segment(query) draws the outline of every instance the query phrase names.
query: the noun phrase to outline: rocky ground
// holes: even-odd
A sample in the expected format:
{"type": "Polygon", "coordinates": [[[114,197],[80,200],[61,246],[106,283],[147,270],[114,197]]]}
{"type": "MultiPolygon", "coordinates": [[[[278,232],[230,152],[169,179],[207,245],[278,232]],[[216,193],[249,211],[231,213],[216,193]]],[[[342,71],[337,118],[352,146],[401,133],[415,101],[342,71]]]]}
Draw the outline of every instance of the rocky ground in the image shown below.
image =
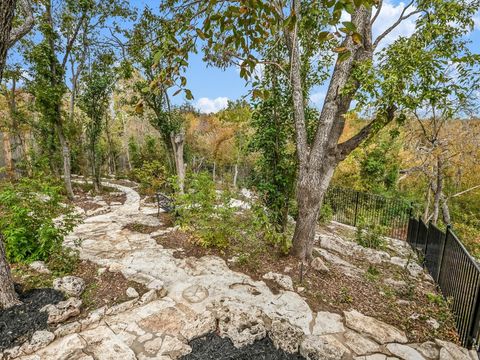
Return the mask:
{"type": "MultiPolygon", "coordinates": [[[[228,338],[236,348],[255,345],[260,349],[269,341],[275,347],[309,360],[336,359],[382,360],[391,359],[459,359],[472,360],[475,355],[450,342],[438,340],[410,344],[408,334],[393,323],[388,323],[362,313],[353,307],[335,312],[313,309],[298,287],[288,275],[276,272],[267,273],[264,281],[231,269],[225,260],[217,256],[187,257],[173,256],[178,251],[158,244],[154,237],[171,232],[172,228],[160,228],[162,221],[154,215],[158,209],[142,204],[138,193],[129,187],[109,184],[127,195],[125,202],[113,208],[107,213],[87,218],[66,240],[67,245],[79,249],[81,257],[113,272],[121,272],[127,279],[141,283],[150,290],[144,295],[112,308],[99,308],[83,321],[67,324],[55,333],[44,331],[36,332],[28,344],[5,352],[4,357],[28,360],[158,359],[163,360],[209,358],[200,356],[202,349],[219,340],[211,333],[228,338]],[[127,225],[134,223],[159,229],[149,233],[142,233],[127,225]],[[273,292],[265,282],[277,282],[281,290],[273,292]]],[[[413,262],[408,248],[402,243],[391,242],[392,249],[384,253],[356,247],[353,243],[337,242],[327,234],[319,234],[318,258],[315,271],[338,270],[353,278],[363,276],[366,263],[373,262],[379,266],[400,267],[421,282],[428,280],[420,267],[413,262]],[[357,263],[361,256],[365,265],[357,263]],[[338,253],[346,253],[343,259],[338,253]]],[[[247,353],[247,359],[265,359],[259,356],[255,358],[255,351],[247,353]]],[[[231,353],[231,348],[226,348],[225,355],[231,353]]],[[[242,359],[246,357],[237,356],[230,359],[242,359]]]]}

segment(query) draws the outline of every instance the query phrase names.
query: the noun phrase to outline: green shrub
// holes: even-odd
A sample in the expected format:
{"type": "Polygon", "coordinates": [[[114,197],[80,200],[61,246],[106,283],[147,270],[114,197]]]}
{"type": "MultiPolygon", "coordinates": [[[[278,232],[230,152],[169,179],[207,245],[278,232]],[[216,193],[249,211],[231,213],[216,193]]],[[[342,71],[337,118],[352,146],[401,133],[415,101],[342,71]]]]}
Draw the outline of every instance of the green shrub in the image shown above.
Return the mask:
{"type": "Polygon", "coordinates": [[[362,246],[368,248],[377,249],[384,249],[386,246],[386,242],[383,236],[385,232],[384,227],[374,223],[366,226],[365,221],[360,220],[358,225],[357,225],[355,237],[357,243],[362,246]]]}
{"type": "Polygon", "coordinates": [[[76,269],[78,263],[80,259],[78,251],[68,248],[61,247],[56,251],[53,252],[49,257],[47,264],[48,269],[52,271],[55,276],[62,276],[73,273],[76,269]]]}
{"type": "Polygon", "coordinates": [[[139,183],[140,187],[140,191],[145,194],[154,195],[155,193],[164,189],[167,182],[166,170],[164,166],[161,162],[157,160],[143,162],[142,166],[133,170],[130,177],[135,181],[139,183]]]}
{"type": "Polygon", "coordinates": [[[64,196],[62,195],[63,187],[50,178],[23,178],[15,182],[5,182],[0,188],[0,232],[3,232],[7,257],[10,262],[29,262],[37,260],[48,260],[51,255],[61,250],[61,246],[64,236],[73,229],[78,219],[71,206],[62,203],[64,196]]]}
{"type": "Polygon", "coordinates": [[[275,226],[271,223],[265,208],[254,202],[248,202],[248,208],[239,208],[232,205],[232,199],[238,198],[235,193],[228,190],[217,192],[213,181],[208,173],[190,174],[187,179],[185,194],[176,196],[175,204],[178,215],[177,222],[182,228],[191,232],[197,239],[199,244],[206,247],[231,248],[244,259],[251,259],[267,249],[267,245],[277,246],[283,251],[287,251],[290,246],[288,234],[281,234],[276,231],[275,226]]]}

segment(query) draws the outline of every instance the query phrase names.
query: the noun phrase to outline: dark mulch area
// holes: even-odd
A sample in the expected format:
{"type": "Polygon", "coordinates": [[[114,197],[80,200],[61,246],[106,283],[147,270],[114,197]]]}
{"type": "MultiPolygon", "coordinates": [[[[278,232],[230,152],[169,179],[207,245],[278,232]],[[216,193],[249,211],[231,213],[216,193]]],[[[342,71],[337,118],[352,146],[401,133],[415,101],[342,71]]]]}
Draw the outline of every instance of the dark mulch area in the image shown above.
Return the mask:
{"type": "MultiPolygon", "coordinates": [[[[213,255],[223,258],[232,270],[245,273],[254,279],[264,281],[274,294],[279,292],[280,288],[275,282],[262,279],[263,274],[271,271],[288,275],[292,278],[295,288],[305,299],[313,311],[327,311],[341,314],[354,308],[366,315],[371,316],[404,330],[411,342],[423,342],[436,338],[458,342],[454,319],[445,303],[440,303],[430,296],[438,293],[433,285],[413,280],[410,293],[399,293],[382,282],[387,277],[397,280],[405,280],[406,270],[390,264],[375,265],[378,277],[368,277],[368,273],[357,277],[349,277],[333,266],[329,266],[331,271],[325,274],[317,272],[307,266],[303,266],[296,258],[283,255],[272,247],[245,261],[230,262],[226,261],[240,253],[231,249],[205,248],[197,244],[194,237],[179,230],[155,237],[158,244],[171,249],[183,249],[174,252],[174,256],[180,258],[213,255]],[[442,325],[436,331],[426,322],[431,316],[442,325]],[[409,301],[407,305],[396,303],[399,299],[409,301]]],[[[366,271],[370,265],[362,258],[343,257],[347,260],[366,271]]]]}
{"type": "Polygon", "coordinates": [[[38,289],[30,290],[24,293],[18,293],[22,304],[14,306],[6,310],[0,310],[0,351],[22,344],[32,336],[35,331],[47,329],[47,324],[48,314],[45,312],[39,312],[41,308],[49,304],[55,304],[65,299],[63,293],[47,288],[45,289],[38,289]]]}
{"type": "Polygon", "coordinates": [[[180,358],[182,360],[302,360],[306,359],[298,354],[289,354],[281,350],[275,348],[272,342],[269,338],[265,338],[250,345],[237,349],[234,346],[231,340],[227,338],[222,338],[215,333],[211,333],[204,337],[193,340],[189,344],[192,348],[192,352],[180,358]]]}

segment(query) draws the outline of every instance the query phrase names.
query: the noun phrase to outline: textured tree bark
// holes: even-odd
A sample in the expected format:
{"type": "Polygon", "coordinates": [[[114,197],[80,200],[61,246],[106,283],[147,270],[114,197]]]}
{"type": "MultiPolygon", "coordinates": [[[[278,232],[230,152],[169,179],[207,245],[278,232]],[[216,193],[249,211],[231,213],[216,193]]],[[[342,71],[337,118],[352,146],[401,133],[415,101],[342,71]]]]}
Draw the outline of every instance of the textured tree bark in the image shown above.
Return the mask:
{"type": "MultiPolygon", "coordinates": [[[[333,71],[323,107],[319,118],[314,140],[310,145],[307,136],[304,108],[306,104],[302,81],[301,66],[302,62],[298,37],[296,28],[285,32],[285,38],[290,57],[290,77],[292,89],[296,138],[297,155],[299,165],[296,192],[298,215],[293,240],[292,253],[303,261],[311,258],[317,221],[322,202],[336,166],[343,159],[365,139],[372,130],[370,123],[356,135],[343,143],[338,143],[345,124],[344,116],[349,109],[354,95],[354,91],[347,94],[342,94],[342,89],[347,85],[356,63],[366,60],[371,60],[373,56],[371,21],[371,10],[360,6],[352,16],[352,20],[363,39],[363,45],[355,44],[352,39],[346,38],[343,45],[351,51],[351,56],[343,61],[337,61],[333,71]]],[[[301,2],[297,0],[292,2],[291,12],[297,14],[297,22],[301,9],[301,2]]],[[[358,89],[359,84],[353,84],[354,90],[358,89]]],[[[393,117],[393,109],[389,115],[393,117]]]]}
{"type": "Polygon", "coordinates": [[[184,153],[184,149],[185,135],[183,131],[177,134],[172,133],[170,136],[174,156],[175,164],[176,171],[178,179],[178,184],[180,193],[184,193],[185,172],[184,153]]]}
{"type": "Polygon", "coordinates": [[[0,3],[0,82],[3,77],[3,72],[5,65],[6,61],[7,51],[10,46],[10,35],[12,27],[12,22],[14,17],[14,13],[16,5],[16,0],[2,0],[0,3]]]}
{"type": "Polygon", "coordinates": [[[6,309],[12,306],[19,304],[20,302],[16,293],[14,289],[13,281],[11,275],[9,266],[7,262],[6,257],[5,250],[3,242],[3,239],[0,235],[0,309],[6,309]]]}
{"type": "MultiPolygon", "coordinates": [[[[65,188],[69,199],[73,199],[74,196],[72,187],[71,178],[71,160],[70,149],[65,137],[63,127],[61,123],[61,119],[57,119],[55,126],[59,140],[62,151],[63,167],[63,173],[65,188]]],[[[60,114],[57,116],[61,116],[60,114]]]]}

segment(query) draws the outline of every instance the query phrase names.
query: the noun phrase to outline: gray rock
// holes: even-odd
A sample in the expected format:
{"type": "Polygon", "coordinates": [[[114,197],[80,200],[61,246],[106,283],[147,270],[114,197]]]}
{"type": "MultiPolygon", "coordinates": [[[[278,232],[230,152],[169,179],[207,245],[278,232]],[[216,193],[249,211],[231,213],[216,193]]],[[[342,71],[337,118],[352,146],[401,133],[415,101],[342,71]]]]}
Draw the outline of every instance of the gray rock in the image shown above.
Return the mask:
{"type": "Polygon", "coordinates": [[[135,298],[139,297],[139,294],[138,293],[134,288],[130,287],[126,289],[126,295],[130,298],[135,298]]]}
{"type": "Polygon", "coordinates": [[[334,336],[330,335],[324,335],[322,336],[307,336],[302,342],[300,346],[300,354],[308,360],[339,360],[348,357],[350,354],[349,350],[338,340],[334,336]]]}
{"type": "Polygon", "coordinates": [[[78,297],[82,294],[85,289],[85,284],[84,280],[78,277],[74,276],[66,276],[64,277],[55,279],[53,282],[53,286],[55,290],[61,291],[65,293],[70,296],[78,297]]]}
{"type": "Polygon", "coordinates": [[[283,319],[276,319],[272,321],[271,327],[269,331],[269,336],[273,343],[276,348],[279,348],[289,353],[296,353],[302,340],[304,336],[302,329],[292,325],[287,321],[283,319]]]}
{"type": "Polygon", "coordinates": [[[82,304],[82,300],[72,297],[65,301],[62,301],[56,304],[50,304],[45,306],[40,310],[48,313],[48,318],[47,322],[50,324],[57,324],[63,322],[72,317],[76,316],[80,314],[80,309],[82,304]]]}
{"type": "Polygon", "coordinates": [[[320,257],[316,257],[312,260],[311,264],[312,268],[319,272],[323,272],[325,273],[330,271],[329,268],[328,268],[320,257]]]}
{"type": "Polygon", "coordinates": [[[52,273],[50,271],[45,264],[45,262],[41,261],[35,261],[29,264],[29,268],[37,272],[44,274],[48,274],[52,273]]]}
{"type": "Polygon", "coordinates": [[[21,346],[21,351],[26,354],[30,354],[48,345],[55,339],[55,335],[48,331],[43,330],[39,331],[36,331],[33,335],[30,341],[21,346]]]}
{"type": "Polygon", "coordinates": [[[293,282],[290,276],[272,272],[269,272],[263,276],[263,279],[267,280],[271,280],[275,282],[281,287],[286,290],[292,291],[294,290],[293,286],[293,282]]]}
{"type": "Polygon", "coordinates": [[[316,317],[314,327],[313,325],[312,335],[321,335],[337,333],[344,332],[345,330],[342,316],[334,313],[326,312],[318,312],[316,317]]]}
{"type": "Polygon", "coordinates": [[[348,330],[343,334],[345,339],[345,345],[353,351],[357,355],[362,355],[374,353],[380,351],[380,346],[375,342],[363,336],[352,330],[348,330]]]}
{"type": "Polygon", "coordinates": [[[451,342],[435,339],[435,343],[439,346],[442,347],[440,351],[440,360],[446,360],[450,359],[457,360],[470,360],[469,354],[467,350],[451,342]]]}
{"type": "Polygon", "coordinates": [[[425,360],[425,358],[416,350],[409,346],[401,344],[396,343],[392,343],[387,345],[387,349],[394,355],[404,360],[425,360]]]}
{"type": "Polygon", "coordinates": [[[199,303],[206,299],[209,295],[208,289],[203,286],[199,285],[192,285],[183,290],[182,295],[182,297],[190,303],[199,303]]]}
{"type": "Polygon", "coordinates": [[[404,332],[390,325],[376,319],[372,317],[366,316],[355,310],[344,312],[346,324],[346,326],[362,334],[366,334],[367,335],[379,343],[384,344],[392,342],[406,343],[408,340],[404,332]]]}
{"type": "Polygon", "coordinates": [[[440,326],[439,322],[435,319],[434,318],[430,318],[426,320],[426,323],[434,329],[435,329],[435,330],[439,328],[440,326]]]}
{"type": "Polygon", "coordinates": [[[411,345],[426,358],[431,359],[437,359],[439,356],[439,350],[437,346],[434,342],[430,341],[419,344],[411,345]]]}

